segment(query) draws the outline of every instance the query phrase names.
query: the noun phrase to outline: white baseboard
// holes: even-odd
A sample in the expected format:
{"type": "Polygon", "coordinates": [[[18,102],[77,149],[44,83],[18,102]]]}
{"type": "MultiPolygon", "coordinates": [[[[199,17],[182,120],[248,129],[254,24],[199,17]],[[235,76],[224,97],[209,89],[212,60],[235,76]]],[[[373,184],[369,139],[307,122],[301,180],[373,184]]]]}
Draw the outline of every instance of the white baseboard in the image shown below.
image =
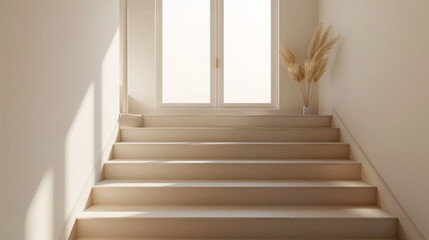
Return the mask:
{"type": "Polygon", "coordinates": [[[115,127],[112,131],[107,143],[104,147],[99,159],[96,159],[98,164],[93,170],[91,174],[88,178],[85,185],[82,189],[81,193],[78,200],[75,204],[72,211],[68,216],[66,220],[64,228],[60,235],[55,239],[62,240],[76,240],[76,233],[75,222],[78,215],[87,207],[92,204],[91,190],[95,182],[100,181],[103,177],[103,164],[111,158],[111,152],[113,144],[118,141],[119,133],[119,121],[115,127]]]}
{"type": "Polygon", "coordinates": [[[399,228],[399,238],[405,240],[426,240],[423,234],[419,229],[400,202],[374,165],[371,159],[361,145],[353,132],[344,121],[340,114],[333,108],[333,127],[341,128],[341,141],[350,144],[350,154],[351,159],[360,162],[362,165],[362,179],[367,182],[372,184],[378,187],[378,200],[379,206],[399,218],[400,225],[399,228]]]}

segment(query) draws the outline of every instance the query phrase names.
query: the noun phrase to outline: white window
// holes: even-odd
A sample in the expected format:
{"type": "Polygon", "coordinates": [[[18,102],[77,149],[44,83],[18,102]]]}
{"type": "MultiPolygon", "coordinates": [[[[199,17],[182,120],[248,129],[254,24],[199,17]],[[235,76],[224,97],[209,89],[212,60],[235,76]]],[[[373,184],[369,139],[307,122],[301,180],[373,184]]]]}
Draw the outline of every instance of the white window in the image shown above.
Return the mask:
{"type": "Polygon", "coordinates": [[[256,107],[277,108],[278,96],[278,0],[157,0],[157,107],[191,107],[214,108],[243,107],[258,108],[256,107]]]}

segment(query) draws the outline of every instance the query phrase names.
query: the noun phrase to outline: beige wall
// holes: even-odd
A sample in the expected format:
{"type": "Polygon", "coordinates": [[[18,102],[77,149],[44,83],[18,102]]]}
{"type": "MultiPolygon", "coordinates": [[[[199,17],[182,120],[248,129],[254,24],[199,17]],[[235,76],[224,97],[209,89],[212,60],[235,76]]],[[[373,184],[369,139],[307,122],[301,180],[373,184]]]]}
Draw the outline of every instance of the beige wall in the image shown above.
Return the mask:
{"type": "Polygon", "coordinates": [[[118,96],[118,50],[119,2],[115,0],[40,0],[36,1],[14,0],[12,1],[0,1],[0,233],[0,239],[15,240],[41,240],[64,239],[70,228],[76,214],[82,210],[91,186],[100,174],[100,162],[107,157],[105,149],[110,149],[109,144],[114,138],[119,109],[118,96]]]}
{"type": "Polygon", "coordinates": [[[400,0],[348,0],[322,0],[320,4],[320,19],[333,25],[335,33],[342,34],[343,38],[331,56],[330,70],[321,81],[320,90],[320,113],[327,114],[335,112],[334,116],[341,125],[348,128],[343,130],[349,140],[357,146],[353,148],[355,158],[366,163],[365,171],[368,179],[377,179],[372,175],[377,175],[381,184],[381,202],[390,210],[401,217],[401,222],[410,240],[423,239],[416,227],[423,233],[425,239],[429,239],[429,147],[429,114],[427,105],[429,101],[429,1],[425,0],[404,1],[400,0]],[[396,201],[396,206],[390,200],[396,201]]]}
{"type": "MultiPolygon", "coordinates": [[[[179,111],[169,110],[155,110],[155,90],[156,84],[155,77],[155,31],[154,0],[128,0],[128,29],[129,33],[128,44],[129,53],[128,58],[129,109],[130,113],[177,113],[179,111]]],[[[302,59],[305,57],[306,49],[318,20],[318,0],[280,0],[280,42],[286,43],[297,52],[302,59]]],[[[280,76],[280,111],[268,111],[232,110],[228,111],[212,110],[204,111],[200,110],[196,111],[180,111],[181,113],[251,113],[284,114],[298,114],[302,113],[302,100],[298,84],[291,81],[286,71],[281,67],[280,76]]],[[[318,102],[316,95],[313,107],[316,114],[318,110],[318,102]]]]}

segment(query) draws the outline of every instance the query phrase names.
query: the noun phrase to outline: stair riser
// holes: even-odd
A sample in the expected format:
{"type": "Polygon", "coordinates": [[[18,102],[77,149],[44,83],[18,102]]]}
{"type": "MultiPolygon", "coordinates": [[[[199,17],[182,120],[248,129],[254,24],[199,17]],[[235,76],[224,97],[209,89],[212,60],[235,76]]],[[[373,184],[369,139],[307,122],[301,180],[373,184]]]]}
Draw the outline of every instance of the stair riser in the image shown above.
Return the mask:
{"type": "Polygon", "coordinates": [[[281,218],[275,219],[223,218],[177,218],[171,219],[156,218],[142,219],[137,218],[119,219],[112,218],[110,219],[79,219],[76,226],[79,230],[79,237],[122,237],[135,238],[139,237],[156,238],[200,238],[208,236],[212,238],[249,238],[256,239],[279,238],[352,238],[363,238],[367,237],[376,238],[391,238],[396,237],[397,220],[388,218],[374,219],[308,219],[304,218],[300,219],[285,219],[281,218]]]}
{"type": "Polygon", "coordinates": [[[245,164],[241,163],[233,164],[204,164],[192,163],[186,164],[182,163],[178,164],[170,163],[116,163],[107,163],[104,168],[104,175],[105,179],[139,179],[143,180],[150,179],[171,179],[194,180],[359,180],[361,176],[361,168],[360,164],[267,164],[245,164]]]}
{"type": "Polygon", "coordinates": [[[115,144],[113,150],[114,159],[349,159],[349,145],[345,144],[254,144],[227,144],[223,143],[215,144],[196,143],[182,144],[143,144],[124,143],[120,144],[115,144]]]}
{"type": "Polygon", "coordinates": [[[336,205],[376,205],[376,188],[370,187],[97,187],[93,189],[93,203],[96,205],[336,205]]]}
{"type": "Polygon", "coordinates": [[[241,129],[228,128],[198,129],[193,129],[189,128],[185,129],[156,129],[144,128],[140,129],[121,129],[121,141],[124,142],[205,142],[339,142],[339,129],[332,128],[322,129],[253,129],[249,128],[241,129]]]}
{"type": "Polygon", "coordinates": [[[215,115],[211,116],[194,116],[190,115],[188,116],[145,116],[143,119],[143,123],[145,127],[331,127],[331,116],[218,116],[215,115]]]}

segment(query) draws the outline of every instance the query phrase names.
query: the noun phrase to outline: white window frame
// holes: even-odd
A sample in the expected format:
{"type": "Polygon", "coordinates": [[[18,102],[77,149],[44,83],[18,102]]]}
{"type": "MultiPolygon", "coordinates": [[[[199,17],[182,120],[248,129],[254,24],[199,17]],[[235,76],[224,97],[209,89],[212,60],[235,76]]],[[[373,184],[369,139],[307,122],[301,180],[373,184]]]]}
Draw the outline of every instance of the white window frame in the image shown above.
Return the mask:
{"type": "Polygon", "coordinates": [[[230,108],[257,109],[269,109],[267,110],[279,109],[279,0],[269,0],[271,3],[271,44],[272,48],[271,59],[271,103],[224,103],[223,54],[223,4],[224,0],[210,0],[211,8],[211,28],[210,32],[211,36],[210,58],[211,60],[210,75],[210,103],[163,103],[162,88],[162,7],[162,0],[155,0],[155,26],[156,38],[155,42],[156,48],[156,109],[163,109],[169,108],[180,109],[226,109],[230,108]]]}

